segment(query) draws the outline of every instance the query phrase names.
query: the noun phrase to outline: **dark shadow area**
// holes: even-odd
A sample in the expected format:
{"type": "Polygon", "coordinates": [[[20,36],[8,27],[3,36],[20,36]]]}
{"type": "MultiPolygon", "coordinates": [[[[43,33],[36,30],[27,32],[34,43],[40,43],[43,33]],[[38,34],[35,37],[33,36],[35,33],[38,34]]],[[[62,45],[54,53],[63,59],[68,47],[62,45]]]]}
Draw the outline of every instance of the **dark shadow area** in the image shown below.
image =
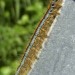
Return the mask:
{"type": "Polygon", "coordinates": [[[75,3],[75,0],[73,0],[74,1],[75,3]]]}

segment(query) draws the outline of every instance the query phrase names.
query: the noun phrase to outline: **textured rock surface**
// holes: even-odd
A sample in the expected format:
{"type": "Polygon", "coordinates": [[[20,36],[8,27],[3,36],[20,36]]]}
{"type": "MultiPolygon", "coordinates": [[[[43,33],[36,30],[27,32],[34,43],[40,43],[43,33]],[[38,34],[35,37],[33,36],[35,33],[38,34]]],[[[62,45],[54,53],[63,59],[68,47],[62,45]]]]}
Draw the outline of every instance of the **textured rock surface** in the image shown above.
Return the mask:
{"type": "Polygon", "coordinates": [[[36,63],[30,74],[31,75],[75,75],[75,4],[74,0],[65,0],[65,3],[61,11],[61,15],[57,18],[57,22],[55,24],[54,28],[52,30],[52,32],[51,32],[49,37],[48,38],[42,51],[39,59],[36,63]]]}

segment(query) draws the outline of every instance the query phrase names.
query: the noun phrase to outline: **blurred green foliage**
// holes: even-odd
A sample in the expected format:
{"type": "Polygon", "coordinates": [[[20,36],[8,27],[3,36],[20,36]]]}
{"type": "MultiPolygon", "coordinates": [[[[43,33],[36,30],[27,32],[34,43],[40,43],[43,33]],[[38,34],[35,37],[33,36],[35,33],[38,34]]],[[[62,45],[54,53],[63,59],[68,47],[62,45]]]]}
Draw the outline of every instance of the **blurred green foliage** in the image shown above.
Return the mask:
{"type": "Polygon", "coordinates": [[[18,64],[16,64],[17,61],[15,60],[19,60],[18,59],[22,53],[28,42],[28,41],[32,34],[34,30],[35,29],[38,22],[41,18],[46,10],[45,9],[47,8],[45,8],[47,4],[47,1],[43,0],[0,0],[0,75],[13,75],[15,71],[15,68],[18,67],[18,64]]]}

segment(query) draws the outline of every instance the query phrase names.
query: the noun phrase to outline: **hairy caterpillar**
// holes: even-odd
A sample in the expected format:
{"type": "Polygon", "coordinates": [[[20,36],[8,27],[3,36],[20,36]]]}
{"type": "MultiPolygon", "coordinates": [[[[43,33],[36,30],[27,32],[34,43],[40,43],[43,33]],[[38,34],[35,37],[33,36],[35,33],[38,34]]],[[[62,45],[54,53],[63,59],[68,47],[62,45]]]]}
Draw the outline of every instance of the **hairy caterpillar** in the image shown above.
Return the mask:
{"type": "Polygon", "coordinates": [[[45,15],[40,22],[36,30],[35,31],[35,32],[27,48],[22,60],[20,65],[18,69],[17,70],[16,74],[14,75],[27,75],[32,68],[33,63],[38,59],[38,55],[41,50],[43,42],[44,42],[45,38],[47,38],[47,34],[54,20],[59,13],[58,10],[59,12],[59,10],[62,6],[62,1],[64,0],[50,0],[50,2],[48,8],[48,9],[45,15]]]}

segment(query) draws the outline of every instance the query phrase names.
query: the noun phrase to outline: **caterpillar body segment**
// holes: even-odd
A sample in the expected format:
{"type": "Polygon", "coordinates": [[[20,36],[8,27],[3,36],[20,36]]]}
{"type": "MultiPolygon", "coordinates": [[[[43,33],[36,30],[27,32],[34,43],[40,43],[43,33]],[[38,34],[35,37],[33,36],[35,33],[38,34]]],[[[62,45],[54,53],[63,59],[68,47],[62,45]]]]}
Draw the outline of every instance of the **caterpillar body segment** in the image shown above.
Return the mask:
{"type": "MultiPolygon", "coordinates": [[[[34,62],[37,58],[37,56],[35,56],[32,54],[29,55],[28,53],[27,59],[28,57],[31,61],[33,65],[34,62]]],[[[31,64],[31,66],[32,66],[32,65],[31,64]]]]}
{"type": "Polygon", "coordinates": [[[57,15],[59,15],[59,10],[62,6],[62,4],[63,0],[50,0],[50,5],[49,3],[48,9],[46,13],[39,23],[37,28],[34,33],[34,35],[33,35],[31,40],[27,48],[26,47],[26,51],[24,55],[20,65],[15,75],[28,75],[29,72],[32,68],[33,63],[38,59],[38,55],[41,50],[42,46],[42,44],[43,44],[45,39],[48,37],[47,33],[49,32],[49,28],[50,29],[53,22],[57,15]]]}
{"type": "Polygon", "coordinates": [[[55,15],[60,15],[60,13],[56,10],[58,9],[54,9],[52,13],[50,14],[55,15]]]}
{"type": "Polygon", "coordinates": [[[39,37],[41,36],[37,36],[35,41],[33,42],[36,43],[41,44],[43,41],[44,40],[39,37]]]}
{"type": "Polygon", "coordinates": [[[23,65],[22,68],[22,70],[20,70],[18,75],[27,75],[29,71],[29,70],[33,69],[31,68],[27,65],[28,66],[23,65]],[[24,66],[25,66],[25,67],[24,68],[24,66]]]}
{"type": "Polygon", "coordinates": [[[28,57],[24,63],[24,65],[22,65],[22,69],[20,71],[18,75],[24,75],[27,74],[30,69],[32,69],[31,64],[32,66],[33,61],[32,63],[31,61],[28,57]],[[25,73],[26,74],[24,74],[24,73],[25,73]]]}
{"type": "Polygon", "coordinates": [[[58,3],[55,3],[54,7],[61,8],[62,6],[62,4],[61,4],[57,2],[58,3]]]}

